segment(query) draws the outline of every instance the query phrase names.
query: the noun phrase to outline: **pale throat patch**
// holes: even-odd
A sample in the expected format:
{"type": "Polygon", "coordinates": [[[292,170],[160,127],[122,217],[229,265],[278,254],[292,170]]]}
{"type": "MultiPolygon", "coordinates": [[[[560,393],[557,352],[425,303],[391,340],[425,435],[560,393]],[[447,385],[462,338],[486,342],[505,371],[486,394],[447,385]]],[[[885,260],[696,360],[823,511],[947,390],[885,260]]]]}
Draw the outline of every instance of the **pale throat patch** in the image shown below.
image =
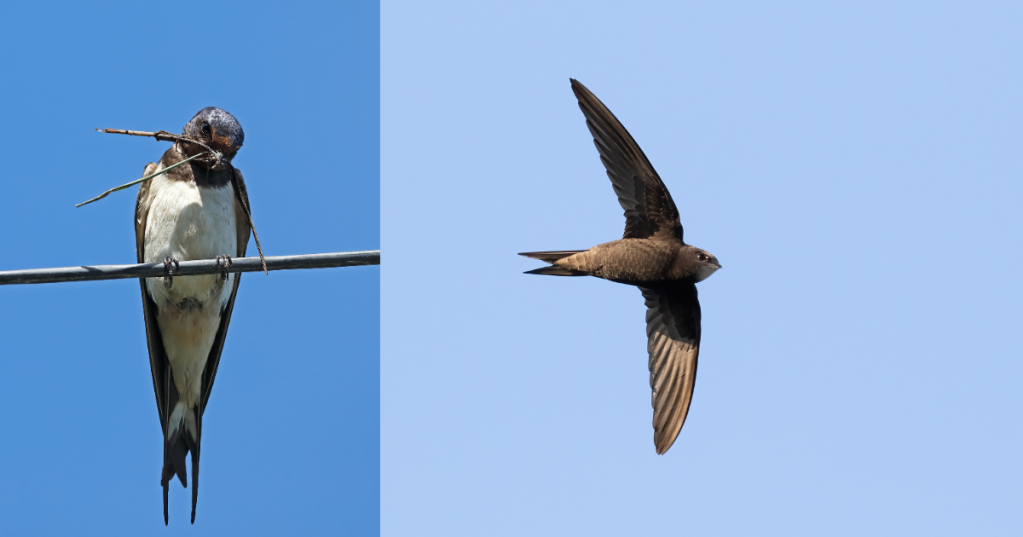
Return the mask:
{"type": "Polygon", "coordinates": [[[717,271],[718,267],[711,265],[704,265],[700,267],[697,273],[695,282],[703,281],[717,271]]]}

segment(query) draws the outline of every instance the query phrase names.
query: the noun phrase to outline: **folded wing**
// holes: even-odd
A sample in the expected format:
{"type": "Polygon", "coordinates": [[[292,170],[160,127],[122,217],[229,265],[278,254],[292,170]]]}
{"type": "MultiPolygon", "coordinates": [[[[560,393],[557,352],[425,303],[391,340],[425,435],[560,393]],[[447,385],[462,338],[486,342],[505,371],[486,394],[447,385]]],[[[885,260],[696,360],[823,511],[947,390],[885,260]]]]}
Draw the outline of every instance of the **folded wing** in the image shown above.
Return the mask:
{"type": "MultiPolygon", "coordinates": [[[[177,402],[177,394],[157,319],[157,306],[147,290],[144,278],[140,279],[143,308],[152,375],[162,431],[166,435],[168,418],[172,408],[177,402]]],[[[197,436],[191,449],[192,461],[192,523],[194,521],[198,490],[198,478],[202,417],[212,389],[224,344],[240,280],[240,274],[236,274],[230,298],[222,312],[220,324],[202,375],[201,396],[198,402],[197,436]]],[[[247,191],[240,171],[234,170],[234,184],[237,195],[235,201],[236,226],[238,237],[236,257],[244,257],[250,231],[249,221],[240,205],[240,197],[248,205],[247,191]]],[[[137,259],[139,263],[145,262],[145,232],[149,209],[152,202],[149,181],[140,184],[135,217],[135,224],[137,244],[137,259]]],[[[168,486],[166,475],[177,471],[169,451],[173,446],[165,445],[165,461],[163,485],[165,525],[168,521],[168,486]]],[[[146,166],[144,174],[148,175],[156,171],[158,165],[151,163],[146,166]]],[[[184,474],[182,469],[179,477],[185,483],[184,474]]],[[[176,173],[186,173],[179,167],[176,173]]]]}

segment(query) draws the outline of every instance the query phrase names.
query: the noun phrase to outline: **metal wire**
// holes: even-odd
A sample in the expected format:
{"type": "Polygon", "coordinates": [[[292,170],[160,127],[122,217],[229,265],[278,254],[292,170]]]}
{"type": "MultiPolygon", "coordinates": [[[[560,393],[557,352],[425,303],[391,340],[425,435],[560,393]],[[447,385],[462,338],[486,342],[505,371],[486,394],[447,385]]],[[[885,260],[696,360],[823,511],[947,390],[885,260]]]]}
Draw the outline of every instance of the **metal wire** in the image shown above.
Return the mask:
{"type": "MultiPolygon", "coordinates": [[[[0,285],[30,284],[152,277],[160,277],[168,274],[163,262],[125,265],[105,265],[0,271],[0,285]]],[[[342,252],[285,256],[269,256],[265,258],[268,270],[312,269],[372,265],[380,265],[380,250],[373,251],[342,252]]],[[[170,273],[174,276],[182,276],[220,273],[224,271],[215,258],[204,260],[182,261],[170,273]]],[[[259,256],[233,259],[233,265],[225,270],[230,273],[263,271],[259,256]]]]}

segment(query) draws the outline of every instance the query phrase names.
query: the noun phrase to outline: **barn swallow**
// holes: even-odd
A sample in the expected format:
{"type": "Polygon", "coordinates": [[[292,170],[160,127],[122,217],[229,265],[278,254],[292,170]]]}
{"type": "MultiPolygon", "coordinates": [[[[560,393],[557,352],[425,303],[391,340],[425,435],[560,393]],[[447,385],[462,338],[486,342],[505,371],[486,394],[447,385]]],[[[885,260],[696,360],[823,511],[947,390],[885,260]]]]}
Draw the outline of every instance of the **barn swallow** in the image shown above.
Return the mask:
{"type": "Polygon", "coordinates": [[[162,478],[165,525],[168,521],[168,485],[175,474],[187,489],[185,455],[191,453],[192,475],[192,524],[195,519],[203,413],[208,402],[223,348],[240,280],[239,273],[174,277],[173,271],[179,261],[216,258],[223,268],[230,266],[232,256],[244,257],[250,231],[247,193],[241,172],[230,163],[244,142],[244,132],[235,117],[220,108],[207,107],[196,114],[184,127],[182,137],[195,142],[179,140],[155,163],[147,163],[144,174],[150,175],[200,153],[204,155],[141,184],[136,204],[135,223],[138,263],[164,263],[167,276],[141,279],[141,292],[152,375],[164,441],[162,478]]]}
{"type": "Polygon", "coordinates": [[[645,300],[655,449],[659,455],[665,453],[675,441],[688,414],[695,383],[701,335],[701,312],[695,284],[707,278],[721,267],[716,257],[704,250],[685,244],[678,211],[666,187],[639,146],[625,128],[602,102],[578,81],[571,79],[571,85],[626,218],[625,232],[622,239],[600,244],[587,250],[520,253],[552,264],[526,273],[565,276],[592,276],[639,287],[645,300]]]}

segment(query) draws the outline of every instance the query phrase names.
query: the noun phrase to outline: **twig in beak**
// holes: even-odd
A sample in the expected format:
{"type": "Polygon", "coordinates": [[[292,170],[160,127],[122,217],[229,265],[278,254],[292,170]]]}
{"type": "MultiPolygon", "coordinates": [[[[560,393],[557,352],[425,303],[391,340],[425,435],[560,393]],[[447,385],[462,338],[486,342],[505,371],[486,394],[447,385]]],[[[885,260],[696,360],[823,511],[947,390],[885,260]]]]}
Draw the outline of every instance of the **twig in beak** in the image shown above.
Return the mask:
{"type": "MultiPolygon", "coordinates": [[[[99,196],[77,205],[78,207],[100,199],[115,191],[121,190],[150,179],[167,171],[208,153],[211,159],[215,159],[219,162],[221,157],[221,153],[198,141],[183,136],[172,134],[166,131],[153,132],[118,129],[97,129],[96,130],[103,133],[123,134],[133,136],[152,137],[159,141],[169,141],[191,143],[206,148],[206,152],[200,153],[148,176],[142,178],[109,190],[99,196]]],[[[249,221],[251,230],[256,243],[264,273],[268,274],[266,262],[251,215],[250,209],[242,197],[234,176],[232,175],[232,185],[249,221]]]]}
{"type": "Polygon", "coordinates": [[[112,193],[149,180],[172,169],[188,162],[207,153],[203,152],[154,173],[144,177],[119,186],[108,190],[96,197],[76,205],[76,208],[93,202],[103,198],[112,193]]]}
{"type": "Polygon", "coordinates": [[[101,129],[96,128],[96,131],[103,133],[123,134],[127,135],[145,137],[152,137],[159,141],[170,141],[191,143],[205,148],[212,156],[218,153],[202,142],[183,136],[170,133],[166,131],[151,132],[147,131],[141,131],[118,129],[109,129],[111,128],[101,129]]]}
{"type": "Polygon", "coordinates": [[[232,175],[232,186],[236,194],[236,196],[245,211],[248,218],[254,239],[256,243],[263,269],[265,274],[268,274],[268,270],[255,227],[252,219],[250,210],[239,189],[236,179],[236,175],[232,175]]]}

